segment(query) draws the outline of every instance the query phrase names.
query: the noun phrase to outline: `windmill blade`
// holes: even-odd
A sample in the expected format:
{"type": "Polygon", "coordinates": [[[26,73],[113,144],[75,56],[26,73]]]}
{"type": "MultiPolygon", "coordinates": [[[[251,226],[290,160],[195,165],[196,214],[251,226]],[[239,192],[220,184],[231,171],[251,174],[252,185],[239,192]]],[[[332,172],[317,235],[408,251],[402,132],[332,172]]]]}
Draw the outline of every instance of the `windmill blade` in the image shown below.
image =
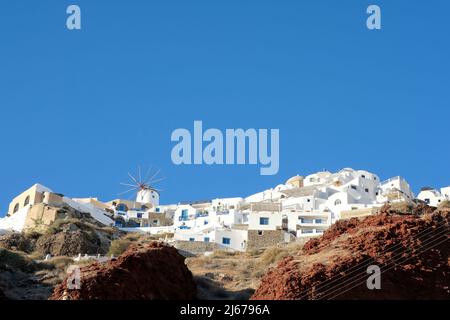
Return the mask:
{"type": "Polygon", "coordinates": [[[132,201],[134,201],[136,198],[136,194],[132,193],[130,193],[130,194],[127,198],[127,200],[132,201]]]}
{"type": "Polygon", "coordinates": [[[155,174],[154,173],[148,181],[149,184],[150,182],[150,181],[158,175],[161,171],[161,169],[158,169],[155,174]]]}
{"type": "Polygon", "coordinates": [[[150,166],[145,175],[144,178],[145,184],[148,180],[148,178],[150,173],[153,168],[153,166],[150,166]]]}
{"type": "Polygon", "coordinates": [[[136,187],[131,189],[130,189],[126,191],[119,193],[118,196],[125,194],[126,194],[137,189],[136,187]]]}
{"type": "Polygon", "coordinates": [[[148,182],[151,184],[155,184],[154,183],[160,182],[166,179],[164,176],[163,178],[162,178],[148,182]]]}
{"type": "Polygon", "coordinates": [[[163,189],[155,188],[152,187],[152,189],[158,191],[159,192],[163,192],[164,190],[163,189]]]}
{"type": "Polygon", "coordinates": [[[140,165],[139,167],[138,165],[138,170],[139,180],[139,184],[142,184],[141,169],[140,165]]]}
{"type": "Polygon", "coordinates": [[[130,184],[124,183],[120,183],[120,185],[131,187],[138,188],[138,186],[130,184]]]}
{"type": "Polygon", "coordinates": [[[139,185],[139,182],[129,173],[128,172],[129,177],[138,185],[139,185]]]}

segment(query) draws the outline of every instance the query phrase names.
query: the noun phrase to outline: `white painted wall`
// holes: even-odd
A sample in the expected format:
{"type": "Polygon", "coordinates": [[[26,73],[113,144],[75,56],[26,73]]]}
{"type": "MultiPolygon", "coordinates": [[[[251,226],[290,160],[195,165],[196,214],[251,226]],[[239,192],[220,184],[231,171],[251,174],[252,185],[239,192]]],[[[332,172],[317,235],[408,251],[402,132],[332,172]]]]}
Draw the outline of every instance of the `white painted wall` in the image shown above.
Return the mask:
{"type": "Polygon", "coordinates": [[[25,222],[26,218],[31,207],[31,205],[29,205],[24,207],[9,217],[0,218],[0,228],[3,232],[1,233],[4,233],[4,231],[12,231],[21,232],[23,229],[25,222]]]}
{"type": "Polygon", "coordinates": [[[435,190],[425,190],[420,192],[417,198],[425,202],[430,206],[437,207],[441,202],[445,200],[445,196],[444,198],[439,191],[435,190]]]}
{"type": "Polygon", "coordinates": [[[446,200],[450,200],[450,186],[446,187],[441,188],[441,194],[446,200]]]}
{"type": "Polygon", "coordinates": [[[277,230],[277,228],[281,228],[282,226],[282,213],[276,212],[277,213],[267,212],[253,212],[249,214],[249,230],[277,230]],[[268,225],[262,225],[260,219],[262,218],[268,218],[269,220],[268,225]]]}
{"type": "Polygon", "coordinates": [[[248,239],[248,234],[247,230],[239,230],[233,229],[229,230],[225,229],[220,229],[215,231],[215,242],[223,247],[228,248],[239,251],[245,251],[248,239]],[[230,244],[223,244],[223,238],[230,238],[230,244]]]}

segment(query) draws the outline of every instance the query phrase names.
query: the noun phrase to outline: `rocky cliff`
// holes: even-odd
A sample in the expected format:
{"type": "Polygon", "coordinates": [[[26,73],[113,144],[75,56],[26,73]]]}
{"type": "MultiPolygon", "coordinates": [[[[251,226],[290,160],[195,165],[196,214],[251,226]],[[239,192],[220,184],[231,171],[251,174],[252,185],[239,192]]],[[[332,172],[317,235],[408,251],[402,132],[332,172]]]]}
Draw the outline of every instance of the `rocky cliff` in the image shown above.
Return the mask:
{"type": "Polygon", "coordinates": [[[54,289],[51,300],[91,300],[95,299],[106,300],[185,300],[194,299],[196,295],[196,287],[191,273],[184,263],[185,258],[173,247],[160,242],[153,242],[149,244],[132,246],[117,259],[104,264],[95,263],[80,269],[80,290],[72,290],[68,289],[68,279],[54,289]]]}
{"type": "Polygon", "coordinates": [[[424,206],[417,207],[409,212],[399,211],[385,205],[377,215],[365,218],[340,221],[327,230],[323,236],[309,241],[297,255],[285,258],[264,276],[252,299],[277,299],[281,300],[304,299],[450,299],[450,252],[449,231],[450,213],[449,209],[435,209],[424,206]],[[381,273],[380,278],[381,290],[369,290],[367,284],[368,278],[373,274],[368,272],[369,266],[378,266],[381,273]]]}

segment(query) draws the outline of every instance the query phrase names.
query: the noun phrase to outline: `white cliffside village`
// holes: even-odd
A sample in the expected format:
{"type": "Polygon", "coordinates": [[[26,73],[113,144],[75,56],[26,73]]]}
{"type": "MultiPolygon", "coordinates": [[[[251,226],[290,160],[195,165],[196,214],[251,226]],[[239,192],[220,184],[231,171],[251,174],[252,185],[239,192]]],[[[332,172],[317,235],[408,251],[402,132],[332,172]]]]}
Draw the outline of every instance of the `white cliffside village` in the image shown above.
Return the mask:
{"type": "Polygon", "coordinates": [[[180,247],[207,251],[216,248],[242,251],[311,238],[320,235],[337,220],[370,215],[375,213],[377,209],[387,203],[404,202],[424,202],[431,206],[437,206],[445,200],[450,200],[450,187],[443,188],[439,191],[429,188],[423,188],[416,199],[406,179],[399,177],[394,177],[382,182],[377,175],[367,171],[346,168],[334,173],[324,171],[305,176],[295,176],[275,187],[243,198],[223,198],[206,201],[161,205],[159,191],[146,184],[138,183],[138,189],[135,201],[119,199],[104,203],[95,198],[82,198],[72,199],[56,193],[45,187],[37,184],[13,199],[6,218],[0,219],[0,231],[14,231],[19,232],[28,228],[34,228],[37,219],[44,225],[50,225],[58,216],[59,209],[68,207],[89,214],[101,224],[114,226],[126,232],[142,232],[154,234],[173,234],[171,241],[180,247]]]}

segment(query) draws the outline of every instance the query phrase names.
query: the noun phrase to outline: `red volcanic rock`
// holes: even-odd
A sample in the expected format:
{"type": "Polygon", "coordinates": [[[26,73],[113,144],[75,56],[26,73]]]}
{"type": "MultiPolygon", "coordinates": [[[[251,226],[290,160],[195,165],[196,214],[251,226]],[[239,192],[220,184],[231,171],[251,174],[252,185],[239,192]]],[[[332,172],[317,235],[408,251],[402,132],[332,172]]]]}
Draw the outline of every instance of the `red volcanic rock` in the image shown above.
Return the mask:
{"type": "Polygon", "coordinates": [[[67,278],[62,284],[55,288],[50,300],[91,300],[95,299],[104,300],[181,300],[195,299],[196,294],[196,286],[193,280],[193,276],[184,263],[185,258],[173,247],[160,242],[153,242],[147,245],[133,246],[117,259],[104,264],[97,263],[81,268],[81,285],[79,290],[69,290],[67,278]]]}
{"type": "Polygon", "coordinates": [[[445,209],[437,210],[422,206],[407,214],[394,210],[386,206],[378,214],[361,219],[356,218],[338,222],[327,230],[322,237],[310,240],[296,256],[286,258],[264,276],[259,287],[251,298],[255,300],[350,299],[450,299],[450,246],[449,235],[450,211],[445,209]],[[367,268],[372,265],[379,266],[381,271],[381,290],[368,290],[367,279],[371,276],[367,272],[367,268]]]}

